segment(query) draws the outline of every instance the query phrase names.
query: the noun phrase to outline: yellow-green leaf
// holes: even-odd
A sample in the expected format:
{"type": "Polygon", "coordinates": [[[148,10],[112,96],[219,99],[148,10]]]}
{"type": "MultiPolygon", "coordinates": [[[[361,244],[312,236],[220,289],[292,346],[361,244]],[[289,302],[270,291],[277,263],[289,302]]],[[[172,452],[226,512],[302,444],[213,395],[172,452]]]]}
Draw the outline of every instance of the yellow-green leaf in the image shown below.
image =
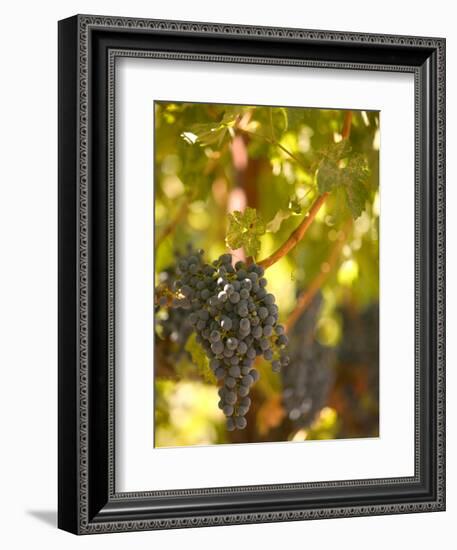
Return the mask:
{"type": "Polygon", "coordinates": [[[266,226],[262,218],[257,212],[255,208],[247,207],[244,212],[236,211],[228,214],[229,225],[226,237],[226,245],[233,250],[243,247],[248,256],[256,256],[260,249],[260,237],[266,233],[266,226]]]}
{"type": "Polygon", "coordinates": [[[192,359],[192,363],[197,367],[199,373],[206,382],[215,384],[216,380],[214,375],[209,365],[209,360],[207,355],[201,345],[197,341],[195,331],[189,337],[187,341],[185,346],[185,350],[190,354],[192,359]]]}

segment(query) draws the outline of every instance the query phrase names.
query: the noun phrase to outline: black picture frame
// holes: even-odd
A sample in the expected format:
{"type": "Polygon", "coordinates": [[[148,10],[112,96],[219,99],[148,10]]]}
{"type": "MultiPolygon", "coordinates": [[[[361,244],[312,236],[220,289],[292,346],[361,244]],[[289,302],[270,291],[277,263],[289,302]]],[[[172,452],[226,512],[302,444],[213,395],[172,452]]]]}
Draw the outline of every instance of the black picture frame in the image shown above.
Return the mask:
{"type": "Polygon", "coordinates": [[[445,39],[371,34],[79,15],[59,21],[59,402],[59,463],[58,524],[61,529],[80,534],[296,520],[445,510],[445,278],[444,267],[445,241],[445,39]],[[130,493],[116,493],[114,485],[113,318],[114,313],[113,228],[113,100],[110,87],[114,79],[113,60],[118,52],[130,56],[143,55],[168,59],[191,59],[229,61],[252,64],[275,64],[414,73],[415,83],[415,232],[416,364],[415,393],[415,473],[414,477],[296,484],[130,493]]]}

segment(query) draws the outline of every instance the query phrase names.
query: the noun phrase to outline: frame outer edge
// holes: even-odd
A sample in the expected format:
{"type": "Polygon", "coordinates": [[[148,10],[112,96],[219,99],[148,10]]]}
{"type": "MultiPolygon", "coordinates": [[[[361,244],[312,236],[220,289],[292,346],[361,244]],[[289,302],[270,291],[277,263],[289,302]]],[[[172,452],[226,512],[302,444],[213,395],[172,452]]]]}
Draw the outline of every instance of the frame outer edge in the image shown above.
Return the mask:
{"type": "Polygon", "coordinates": [[[444,497],[445,490],[444,483],[445,452],[444,445],[444,238],[444,136],[445,120],[444,61],[445,40],[437,38],[363,34],[359,33],[277,28],[208,23],[200,23],[79,15],[77,19],[78,25],[77,47],[78,55],[78,172],[79,252],[78,257],[79,309],[78,434],[79,460],[78,492],[79,514],[79,533],[93,533],[206,526],[341,517],[443,510],[445,506],[444,497]],[[192,34],[213,34],[236,37],[247,36],[261,39],[278,38],[283,39],[343,42],[423,47],[434,49],[438,52],[437,69],[437,152],[438,158],[437,173],[437,245],[438,255],[436,268],[438,281],[437,290],[438,372],[437,389],[437,447],[436,460],[438,468],[437,493],[435,500],[423,503],[349,507],[264,513],[249,513],[174,519],[96,523],[90,522],[88,516],[88,466],[87,462],[88,414],[87,386],[88,364],[88,265],[88,192],[87,188],[88,170],[88,129],[87,125],[88,47],[89,27],[155,31],[165,31],[192,34]]]}
{"type": "Polygon", "coordinates": [[[59,46],[58,59],[59,76],[58,81],[58,132],[59,136],[58,157],[58,256],[58,325],[59,329],[58,360],[58,432],[59,436],[58,453],[58,527],[77,534],[79,526],[79,500],[77,486],[79,477],[78,466],[79,449],[77,439],[79,431],[76,421],[78,405],[77,389],[78,349],[76,335],[79,313],[77,299],[77,235],[77,156],[78,144],[76,128],[77,124],[77,65],[76,50],[78,26],[77,17],[72,17],[58,23],[58,42],[59,46]]]}

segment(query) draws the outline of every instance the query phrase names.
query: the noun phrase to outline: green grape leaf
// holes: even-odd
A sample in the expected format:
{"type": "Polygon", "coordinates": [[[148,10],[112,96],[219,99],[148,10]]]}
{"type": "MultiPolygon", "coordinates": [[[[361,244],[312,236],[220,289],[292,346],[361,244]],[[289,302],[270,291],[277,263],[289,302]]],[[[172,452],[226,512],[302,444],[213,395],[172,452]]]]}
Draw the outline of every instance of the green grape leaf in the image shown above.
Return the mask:
{"type": "Polygon", "coordinates": [[[190,354],[192,359],[192,363],[196,366],[199,373],[206,382],[211,383],[216,383],[216,379],[209,365],[209,360],[207,355],[201,345],[197,342],[196,338],[196,334],[194,331],[189,337],[185,345],[185,350],[190,354]]]}
{"type": "Polygon", "coordinates": [[[238,116],[234,113],[230,112],[225,114],[220,122],[206,123],[197,123],[190,126],[189,130],[181,133],[181,137],[189,144],[198,144],[202,146],[216,145],[220,147],[225,138],[231,135],[232,129],[236,122],[238,116]]]}
{"type": "Polygon", "coordinates": [[[348,181],[344,187],[344,191],[346,196],[346,200],[352,215],[353,219],[357,219],[365,209],[366,203],[369,199],[369,190],[363,177],[357,173],[356,174],[348,177],[348,181]]]}
{"type": "Polygon", "coordinates": [[[236,211],[228,214],[229,225],[226,237],[226,243],[229,248],[233,250],[243,247],[248,256],[256,256],[260,249],[260,237],[266,233],[266,226],[262,218],[257,212],[255,208],[247,207],[244,212],[236,211]]]}
{"type": "Polygon", "coordinates": [[[337,162],[332,159],[323,159],[320,164],[318,168],[317,179],[318,189],[321,194],[325,192],[330,192],[336,187],[340,186],[340,170],[337,162]]]}
{"type": "Polygon", "coordinates": [[[320,193],[342,190],[346,205],[349,209],[354,220],[359,217],[365,208],[366,202],[369,198],[369,190],[367,184],[369,173],[367,161],[365,156],[357,154],[350,155],[351,149],[346,140],[344,140],[325,151],[317,169],[317,184],[320,193]]]}
{"type": "Polygon", "coordinates": [[[329,192],[341,185],[342,168],[340,166],[340,161],[348,157],[351,150],[350,146],[346,140],[343,140],[338,143],[334,144],[322,151],[322,158],[319,163],[317,169],[317,180],[318,188],[320,193],[329,192]]]}

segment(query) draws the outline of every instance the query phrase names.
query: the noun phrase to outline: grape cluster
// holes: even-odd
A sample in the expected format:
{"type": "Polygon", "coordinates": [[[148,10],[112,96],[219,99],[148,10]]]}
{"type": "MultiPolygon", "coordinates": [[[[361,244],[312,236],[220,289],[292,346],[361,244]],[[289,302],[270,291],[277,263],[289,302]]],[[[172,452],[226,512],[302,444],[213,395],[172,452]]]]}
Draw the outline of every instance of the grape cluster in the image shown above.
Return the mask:
{"type": "Polygon", "coordinates": [[[159,337],[156,341],[156,345],[160,345],[160,342],[167,341],[169,345],[163,346],[164,355],[168,363],[175,364],[179,362],[183,356],[187,355],[185,349],[185,345],[193,329],[188,320],[188,315],[186,311],[180,308],[169,308],[169,290],[176,279],[176,263],[183,258],[189,257],[196,253],[192,247],[188,247],[184,252],[175,251],[175,263],[169,267],[160,272],[158,276],[158,286],[156,290],[155,320],[156,328],[156,333],[159,337]]]}
{"type": "Polygon", "coordinates": [[[343,336],[338,351],[339,368],[338,379],[344,389],[345,399],[350,404],[350,408],[353,413],[357,412],[358,420],[362,419],[366,416],[368,425],[370,413],[373,417],[378,415],[379,393],[379,305],[375,303],[366,307],[360,312],[355,312],[347,307],[341,310],[343,336]],[[357,380],[364,380],[364,389],[365,397],[363,406],[370,402],[372,406],[372,412],[364,410],[360,399],[355,393],[355,389],[358,385],[357,380]]]}
{"type": "Polygon", "coordinates": [[[348,308],[343,308],[341,311],[343,335],[338,351],[338,356],[341,363],[348,365],[361,365],[359,364],[373,365],[372,370],[377,373],[379,361],[379,306],[377,303],[366,307],[357,316],[348,308]]]}
{"type": "Polygon", "coordinates": [[[334,378],[335,354],[333,350],[320,344],[315,337],[317,319],[322,300],[319,293],[300,317],[289,334],[289,351],[291,358],[289,365],[282,370],[283,394],[283,403],[290,420],[299,428],[306,428],[312,423],[317,413],[325,406],[334,378]]]}
{"type": "MultiPolygon", "coordinates": [[[[163,339],[169,339],[174,345],[175,343],[180,354],[184,349],[184,347],[193,329],[187,321],[187,314],[183,309],[175,308],[167,308],[167,303],[164,297],[159,297],[159,304],[156,308],[156,314],[162,304],[164,307],[163,314],[158,318],[157,323],[160,328],[160,334],[163,339]]],[[[159,278],[160,282],[168,285],[172,285],[173,275],[166,271],[160,273],[159,278]]],[[[178,356],[174,359],[179,360],[178,356]]]]}
{"type": "Polygon", "coordinates": [[[227,418],[227,430],[244,429],[247,424],[246,415],[251,405],[250,388],[259,379],[259,372],[254,367],[255,358],[261,355],[272,364],[273,371],[278,372],[290,362],[285,349],[288,343],[283,326],[278,323],[278,309],[273,295],[266,290],[267,283],[262,267],[254,263],[248,265],[238,261],[233,267],[231,254],[224,254],[211,264],[205,263],[202,250],[180,260],[177,266],[177,276],[172,289],[175,295],[172,305],[189,311],[188,320],[196,332],[198,340],[210,359],[210,366],[221,385],[219,406],[227,418]]]}

